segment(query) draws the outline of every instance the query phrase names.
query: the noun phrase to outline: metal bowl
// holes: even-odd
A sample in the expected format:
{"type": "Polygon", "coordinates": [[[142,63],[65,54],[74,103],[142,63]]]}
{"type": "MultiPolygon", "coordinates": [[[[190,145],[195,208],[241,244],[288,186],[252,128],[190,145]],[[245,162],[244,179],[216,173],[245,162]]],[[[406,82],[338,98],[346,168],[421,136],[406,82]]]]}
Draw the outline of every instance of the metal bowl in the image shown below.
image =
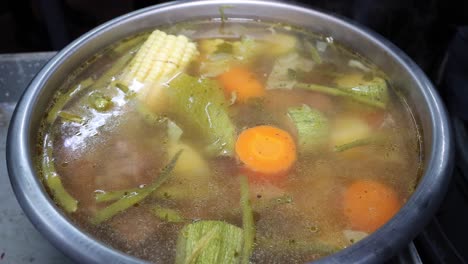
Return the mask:
{"type": "Polygon", "coordinates": [[[397,215],[377,231],[358,243],[318,261],[318,263],[381,263],[407,245],[431,218],[444,196],[450,178],[453,162],[453,149],[448,119],[443,104],[432,85],[420,68],[400,50],[380,36],[352,22],[301,6],[281,2],[261,1],[205,1],[177,2],[159,5],[140,10],[117,18],[89,32],[69,45],[56,55],[38,74],[26,90],[17,106],[10,127],[7,142],[7,161],[9,174],[14,191],[25,213],[40,232],[58,248],[75,261],[87,263],[142,263],[142,261],[118,251],[83,232],[68,219],[49,197],[37,174],[33,161],[35,153],[36,137],[40,121],[53,94],[68,75],[83,62],[104,47],[123,38],[156,26],[190,19],[219,17],[219,6],[230,5],[234,7],[223,10],[229,18],[252,19],[281,22],[299,26],[327,35],[331,35],[334,39],[371,60],[388,74],[394,87],[398,87],[412,110],[419,128],[423,132],[424,172],[417,189],[397,215]]]}

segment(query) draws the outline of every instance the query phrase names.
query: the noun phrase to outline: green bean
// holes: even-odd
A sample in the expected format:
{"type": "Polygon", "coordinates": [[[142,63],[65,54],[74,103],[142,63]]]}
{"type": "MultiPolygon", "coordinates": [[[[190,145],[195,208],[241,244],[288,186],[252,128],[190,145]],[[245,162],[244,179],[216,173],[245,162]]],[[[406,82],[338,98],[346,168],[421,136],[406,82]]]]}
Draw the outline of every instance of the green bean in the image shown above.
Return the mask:
{"type": "Polygon", "coordinates": [[[151,209],[152,213],[159,218],[164,221],[168,222],[177,223],[184,222],[185,220],[178,211],[174,210],[175,209],[165,208],[160,206],[156,206],[151,209]]]}
{"type": "Polygon", "coordinates": [[[128,63],[134,54],[129,52],[121,57],[115,62],[111,68],[110,68],[94,82],[90,77],[79,83],[75,88],[68,91],[65,94],[59,95],[57,100],[50,110],[48,112],[46,120],[48,124],[52,124],[57,118],[62,110],[70,100],[80,93],[87,90],[92,87],[95,88],[100,88],[104,86],[111,81],[111,79],[123,70],[123,69],[128,63]]]}
{"type": "Polygon", "coordinates": [[[137,189],[133,192],[128,193],[112,204],[101,210],[97,212],[95,216],[90,220],[94,224],[98,224],[111,218],[117,214],[140,202],[144,199],[168,180],[175,165],[178,159],[182,152],[182,150],[178,151],[171,160],[162,171],[160,175],[156,179],[153,183],[143,188],[137,189]]]}
{"type": "Polygon", "coordinates": [[[99,192],[95,194],[95,198],[96,202],[100,203],[101,202],[107,202],[117,200],[123,197],[132,193],[136,192],[142,188],[132,188],[130,189],[121,190],[104,192],[99,192]]]}
{"type": "Polygon", "coordinates": [[[297,83],[293,88],[300,89],[308,90],[312,91],[326,94],[334,96],[345,97],[349,98],[356,101],[357,102],[378,108],[384,109],[386,105],[382,102],[369,99],[357,95],[349,92],[344,91],[338,88],[329,87],[315,84],[297,83]]]}
{"type": "Polygon", "coordinates": [[[247,177],[242,175],[240,178],[240,183],[241,197],[240,201],[242,210],[242,215],[243,235],[244,239],[242,253],[241,263],[248,264],[253,251],[254,246],[255,232],[256,232],[254,223],[253,212],[250,200],[250,196],[249,185],[247,177]]]}
{"type": "Polygon", "coordinates": [[[358,139],[354,141],[342,145],[336,146],[334,148],[334,152],[341,152],[357,147],[369,145],[374,144],[384,144],[387,138],[384,134],[378,133],[366,138],[358,139]]]}
{"type": "Polygon", "coordinates": [[[126,87],[126,85],[122,83],[117,81],[116,83],[115,81],[115,86],[123,92],[125,93],[129,92],[129,89],[127,85],[126,87]]]}
{"type": "Polygon", "coordinates": [[[364,139],[359,139],[339,146],[335,146],[334,148],[334,152],[341,152],[357,147],[368,145],[374,142],[375,140],[372,138],[362,138],[364,139]]]}
{"type": "Polygon", "coordinates": [[[92,86],[93,82],[92,78],[87,78],[75,87],[75,88],[68,91],[65,94],[59,95],[57,100],[50,110],[48,112],[47,117],[46,119],[47,123],[52,124],[57,118],[64,107],[76,94],[80,93],[85,90],[92,86]]]}
{"type": "Polygon", "coordinates": [[[45,142],[45,150],[42,159],[42,170],[44,179],[47,186],[51,191],[54,199],[66,212],[71,213],[77,211],[78,201],[75,199],[66,191],[58,174],[56,171],[54,164],[52,148],[52,139],[50,139],[51,136],[47,135],[44,140],[45,142]]]}
{"type": "Polygon", "coordinates": [[[71,122],[80,123],[80,124],[84,122],[84,119],[80,116],[79,115],[64,111],[60,111],[58,114],[58,116],[62,118],[64,120],[71,122]]]}

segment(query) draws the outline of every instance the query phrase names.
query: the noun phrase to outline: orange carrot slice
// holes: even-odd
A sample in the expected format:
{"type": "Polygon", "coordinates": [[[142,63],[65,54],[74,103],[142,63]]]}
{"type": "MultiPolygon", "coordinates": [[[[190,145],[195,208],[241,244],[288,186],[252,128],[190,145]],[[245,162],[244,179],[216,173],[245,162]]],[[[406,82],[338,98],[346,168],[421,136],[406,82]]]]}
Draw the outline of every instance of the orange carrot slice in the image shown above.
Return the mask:
{"type": "Polygon", "coordinates": [[[289,170],[296,160],[296,146],[293,139],[289,133],[276,127],[263,125],[250,128],[243,131],[239,136],[237,140],[235,149],[238,157],[248,169],[261,175],[276,175],[281,174],[289,170]]]}
{"type": "Polygon", "coordinates": [[[243,67],[237,66],[239,67],[234,67],[219,76],[218,79],[224,88],[226,96],[231,96],[234,92],[236,95],[236,99],[240,102],[244,102],[251,98],[260,97],[265,96],[265,89],[252,72],[247,69],[243,67]]]}
{"type": "Polygon", "coordinates": [[[358,180],[350,185],[345,192],[343,203],[344,213],[353,228],[361,231],[372,232],[378,229],[394,216],[400,208],[401,204],[395,191],[391,188],[379,182],[371,180],[358,180]]]}

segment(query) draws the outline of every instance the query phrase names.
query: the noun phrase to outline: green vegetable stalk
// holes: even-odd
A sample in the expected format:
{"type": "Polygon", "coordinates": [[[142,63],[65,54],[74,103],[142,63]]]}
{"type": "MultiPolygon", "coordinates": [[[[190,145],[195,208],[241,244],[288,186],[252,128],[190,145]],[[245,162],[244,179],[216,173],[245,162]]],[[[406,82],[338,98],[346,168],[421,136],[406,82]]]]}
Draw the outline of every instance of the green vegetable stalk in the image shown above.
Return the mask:
{"type": "Polygon", "coordinates": [[[127,193],[118,200],[100,211],[92,218],[91,223],[98,224],[111,218],[115,215],[140,202],[157,189],[170,178],[171,173],[175,166],[178,159],[182,153],[182,150],[181,150],[175,154],[175,155],[162,171],[160,175],[156,179],[154,182],[144,188],[134,189],[135,191],[127,193]]]}
{"type": "MultiPolygon", "coordinates": [[[[365,92],[355,92],[359,88],[353,89],[348,89],[346,90],[338,88],[323,86],[323,85],[300,83],[296,83],[294,88],[308,90],[316,92],[322,93],[333,96],[345,97],[366,105],[378,108],[385,109],[386,105],[386,101],[380,100],[378,96],[374,96],[374,93],[368,93],[367,97],[365,92]]],[[[366,90],[371,91],[367,87],[366,90]]],[[[379,90],[382,88],[378,88],[379,90]]]]}
{"type": "Polygon", "coordinates": [[[371,138],[362,138],[364,139],[359,139],[346,144],[341,145],[339,146],[335,146],[334,149],[335,152],[341,152],[357,147],[373,144],[371,143],[375,142],[375,139],[371,138]]]}
{"type": "Polygon", "coordinates": [[[358,139],[348,143],[334,147],[334,152],[341,152],[357,147],[370,145],[375,144],[384,144],[387,138],[388,140],[388,137],[384,136],[386,135],[376,133],[375,135],[369,137],[358,139]]]}
{"type": "Polygon", "coordinates": [[[60,178],[60,177],[56,171],[53,158],[52,145],[52,140],[48,134],[44,139],[45,145],[44,143],[45,149],[42,159],[42,170],[44,179],[47,186],[51,191],[54,199],[66,212],[71,213],[77,211],[78,201],[69,194],[65,189],[60,178]]]}

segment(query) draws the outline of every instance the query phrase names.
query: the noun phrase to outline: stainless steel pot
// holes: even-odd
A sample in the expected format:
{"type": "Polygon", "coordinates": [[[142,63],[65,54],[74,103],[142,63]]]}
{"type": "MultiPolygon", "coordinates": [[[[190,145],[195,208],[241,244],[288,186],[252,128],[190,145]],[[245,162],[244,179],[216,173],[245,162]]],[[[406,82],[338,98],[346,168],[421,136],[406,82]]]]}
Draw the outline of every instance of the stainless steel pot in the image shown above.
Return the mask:
{"type": "Polygon", "coordinates": [[[32,161],[35,150],[38,127],[46,107],[56,90],[69,74],[85,60],[107,45],[127,36],[160,25],[190,19],[213,17],[219,17],[219,6],[224,5],[233,5],[224,11],[229,18],[249,18],[283,22],[304,27],[328,35],[370,59],[387,73],[395,86],[399,88],[414,112],[415,117],[423,134],[424,164],[424,173],[414,194],[394,218],[373,234],[361,241],[331,256],[321,259],[318,263],[380,263],[408,244],[430,219],[439,205],[446,191],[452,168],[452,145],[449,124],[443,104],[430,82],[421,70],[400,50],[380,36],[349,21],[303,7],[279,2],[238,0],[240,1],[209,1],[177,2],[154,6],[119,17],[91,31],[78,39],[58,53],[38,74],[23,95],[17,107],[10,126],[7,145],[7,163],[13,189],[24,211],[39,231],[67,255],[78,262],[91,263],[140,263],[140,261],[111,248],[85,233],[69,221],[49,197],[39,179],[32,161]]]}

